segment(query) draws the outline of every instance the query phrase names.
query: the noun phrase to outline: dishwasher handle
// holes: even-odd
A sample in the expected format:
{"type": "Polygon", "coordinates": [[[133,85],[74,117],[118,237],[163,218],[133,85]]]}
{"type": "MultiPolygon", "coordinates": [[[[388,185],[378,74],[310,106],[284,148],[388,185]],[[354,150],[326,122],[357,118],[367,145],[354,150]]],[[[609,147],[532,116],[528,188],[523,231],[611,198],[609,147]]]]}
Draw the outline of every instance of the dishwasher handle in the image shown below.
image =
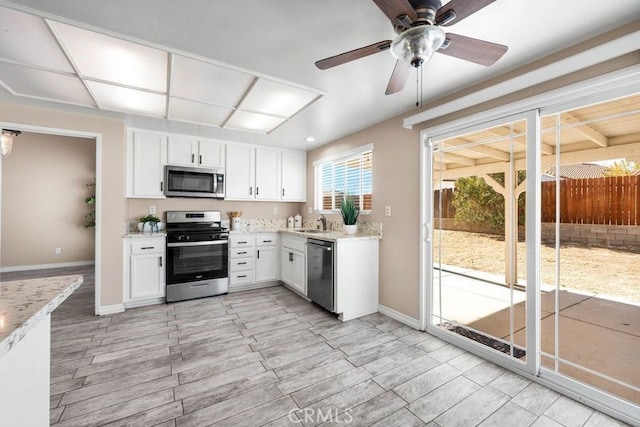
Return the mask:
{"type": "Polygon", "coordinates": [[[318,244],[313,242],[309,242],[309,240],[306,244],[307,246],[316,248],[321,249],[327,251],[332,251],[333,247],[331,246],[327,246],[322,244],[318,244]]]}

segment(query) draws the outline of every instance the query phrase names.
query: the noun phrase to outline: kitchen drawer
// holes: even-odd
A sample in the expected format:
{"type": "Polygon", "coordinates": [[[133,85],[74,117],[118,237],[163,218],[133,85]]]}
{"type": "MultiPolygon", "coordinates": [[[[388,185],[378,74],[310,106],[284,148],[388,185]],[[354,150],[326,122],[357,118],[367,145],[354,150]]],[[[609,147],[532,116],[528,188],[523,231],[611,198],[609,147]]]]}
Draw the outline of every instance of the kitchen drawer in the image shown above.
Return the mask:
{"type": "Polygon", "coordinates": [[[242,247],[238,248],[233,248],[229,250],[229,258],[233,259],[236,258],[254,258],[255,256],[255,248],[253,247],[242,247]]]}
{"type": "Polygon", "coordinates": [[[229,283],[231,286],[234,285],[254,283],[255,279],[254,271],[242,271],[238,272],[229,272],[229,283]]]}
{"type": "Polygon", "coordinates": [[[298,239],[289,237],[282,237],[282,248],[290,249],[302,252],[302,253],[306,253],[306,239],[302,238],[298,239]]]}
{"type": "Polygon", "coordinates": [[[265,233],[263,234],[259,234],[256,238],[256,246],[270,246],[277,245],[278,243],[278,234],[276,233],[265,233]]]}
{"type": "Polygon", "coordinates": [[[165,249],[165,238],[158,238],[142,239],[141,237],[140,241],[136,241],[131,243],[131,255],[145,254],[152,253],[164,253],[165,249]]]}
{"type": "Polygon", "coordinates": [[[229,237],[229,248],[251,247],[255,247],[255,235],[239,234],[235,234],[231,233],[229,237]]]}
{"type": "Polygon", "coordinates": [[[230,272],[236,272],[246,270],[253,270],[255,266],[255,262],[254,258],[232,258],[229,262],[229,268],[230,272]]]}

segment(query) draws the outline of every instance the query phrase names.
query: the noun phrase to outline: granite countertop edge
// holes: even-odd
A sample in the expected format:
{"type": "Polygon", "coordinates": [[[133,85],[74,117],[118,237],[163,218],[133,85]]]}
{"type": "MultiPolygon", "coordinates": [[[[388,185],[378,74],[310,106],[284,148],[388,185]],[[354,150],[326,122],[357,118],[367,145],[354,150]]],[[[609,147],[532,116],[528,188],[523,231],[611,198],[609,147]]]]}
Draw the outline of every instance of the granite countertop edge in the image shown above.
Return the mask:
{"type": "Polygon", "coordinates": [[[127,233],[123,235],[123,238],[143,238],[162,237],[162,238],[166,237],[167,233],[165,231],[155,232],[143,232],[133,231],[127,233]]]}
{"type": "MultiPolygon", "coordinates": [[[[38,305],[37,309],[24,320],[20,319],[15,322],[20,322],[18,326],[0,341],[0,358],[6,354],[23,339],[25,338],[29,331],[33,329],[37,324],[54,310],[72,294],[83,282],[83,276],[79,275],[74,275],[70,276],[62,276],[34,279],[29,279],[4,282],[3,284],[15,282],[46,281],[70,281],[71,283],[60,291],[52,298],[47,302],[33,302],[38,305]]],[[[23,299],[27,300],[30,295],[26,295],[23,299]]],[[[2,292],[11,292],[5,290],[2,292]]]]}

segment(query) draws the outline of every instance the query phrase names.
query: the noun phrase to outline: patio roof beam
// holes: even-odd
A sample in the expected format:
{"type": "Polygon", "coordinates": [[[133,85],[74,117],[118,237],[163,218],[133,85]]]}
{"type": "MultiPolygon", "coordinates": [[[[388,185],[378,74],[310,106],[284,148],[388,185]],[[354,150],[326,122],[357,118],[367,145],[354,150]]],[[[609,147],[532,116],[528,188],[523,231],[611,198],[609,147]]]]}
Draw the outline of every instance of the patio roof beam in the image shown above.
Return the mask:
{"type": "Polygon", "coordinates": [[[437,155],[436,153],[435,158],[440,160],[444,163],[456,163],[468,166],[476,166],[476,161],[471,158],[459,155],[448,153],[442,153],[437,155]]]}
{"type": "Polygon", "coordinates": [[[483,174],[481,175],[480,175],[489,186],[491,186],[494,191],[500,194],[504,197],[506,197],[506,192],[505,187],[488,174],[483,174]]]}
{"type": "MultiPolygon", "coordinates": [[[[587,124],[583,124],[585,125],[571,127],[571,129],[582,136],[586,138],[590,141],[601,147],[607,147],[609,143],[608,137],[602,134],[587,124]]],[[[560,114],[560,121],[562,125],[574,125],[582,121],[568,112],[560,114]]]]}

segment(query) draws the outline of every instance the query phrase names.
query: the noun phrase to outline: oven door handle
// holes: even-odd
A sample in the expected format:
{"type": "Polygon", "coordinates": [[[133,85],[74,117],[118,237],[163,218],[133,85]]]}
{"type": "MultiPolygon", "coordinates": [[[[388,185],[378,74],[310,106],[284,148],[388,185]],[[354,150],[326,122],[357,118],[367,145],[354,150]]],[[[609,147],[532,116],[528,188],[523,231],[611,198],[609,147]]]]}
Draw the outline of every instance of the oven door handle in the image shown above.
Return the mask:
{"type": "Polygon", "coordinates": [[[221,245],[228,244],[228,240],[220,240],[216,241],[209,241],[197,242],[175,243],[167,243],[167,247],[179,247],[200,246],[217,245],[221,245]]]}

